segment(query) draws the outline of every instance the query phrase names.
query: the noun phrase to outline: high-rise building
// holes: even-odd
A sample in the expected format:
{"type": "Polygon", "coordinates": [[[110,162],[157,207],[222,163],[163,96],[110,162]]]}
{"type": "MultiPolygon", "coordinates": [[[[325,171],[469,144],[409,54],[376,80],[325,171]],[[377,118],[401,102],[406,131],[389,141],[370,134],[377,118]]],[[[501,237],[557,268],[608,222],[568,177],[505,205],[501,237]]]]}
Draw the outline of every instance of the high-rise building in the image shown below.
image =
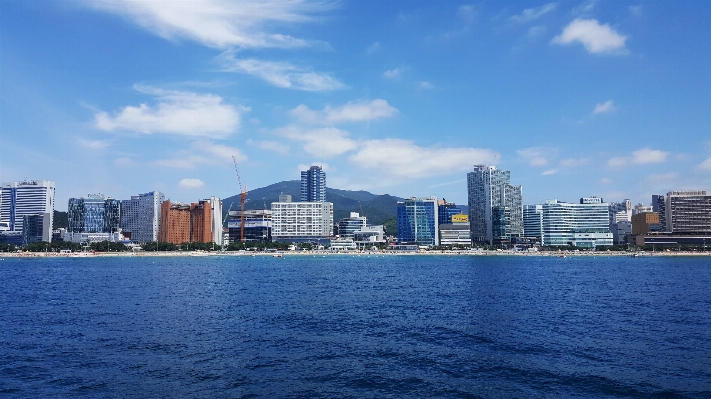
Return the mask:
{"type": "Polygon", "coordinates": [[[351,212],[350,217],[341,219],[338,223],[338,234],[340,238],[347,238],[354,239],[354,233],[360,230],[367,225],[365,216],[361,216],[356,212],[351,212]]]}
{"type": "Polygon", "coordinates": [[[301,184],[300,197],[302,202],[322,202],[326,201],[326,176],[321,166],[312,166],[306,171],[301,171],[301,184]]]}
{"type": "Polygon", "coordinates": [[[575,246],[585,248],[591,248],[613,244],[613,237],[609,225],[609,208],[607,203],[602,202],[601,198],[595,197],[581,198],[580,204],[560,202],[554,199],[542,204],[543,227],[541,239],[541,244],[545,246],[575,246]]]}
{"type": "Polygon", "coordinates": [[[461,213],[461,209],[452,202],[448,202],[444,199],[438,201],[438,224],[449,224],[453,223],[452,216],[456,215],[461,213]]]}
{"type": "Polygon", "coordinates": [[[531,238],[539,238],[542,236],[543,226],[543,206],[539,204],[534,205],[524,205],[523,209],[524,237],[531,238]]]}
{"type": "Polygon", "coordinates": [[[620,222],[631,222],[632,210],[632,205],[630,199],[625,199],[624,201],[618,202],[613,202],[609,203],[609,221],[610,225],[620,222]]]}
{"type": "Polygon", "coordinates": [[[711,196],[704,190],[697,191],[672,191],[668,193],[665,198],[666,231],[676,234],[679,233],[702,233],[706,234],[711,233],[711,196]]]}
{"type": "Polygon", "coordinates": [[[467,174],[469,215],[472,244],[479,243],[486,243],[503,242],[513,236],[518,238],[524,234],[523,218],[522,189],[521,185],[510,185],[510,170],[498,170],[495,166],[475,165],[473,171],[467,174]]]}
{"type": "Polygon", "coordinates": [[[141,243],[158,241],[158,233],[160,225],[161,204],[166,200],[162,192],[154,191],[148,193],[131,196],[131,199],[121,201],[121,227],[126,237],[130,237],[132,241],[141,243]]]}
{"type": "Polygon", "coordinates": [[[218,245],[222,246],[224,242],[223,225],[222,206],[222,202],[220,198],[212,196],[208,199],[205,199],[204,202],[209,202],[211,209],[211,220],[212,220],[210,229],[212,233],[213,242],[218,245]]]}
{"type": "Polygon", "coordinates": [[[652,195],[652,204],[653,212],[657,212],[659,219],[659,224],[661,225],[662,231],[666,231],[667,222],[666,215],[666,204],[664,195],[652,195]]]}
{"type": "Polygon", "coordinates": [[[413,197],[402,201],[398,201],[397,208],[398,243],[403,244],[414,244],[426,246],[435,246],[439,245],[439,227],[437,205],[437,197],[423,198],[417,198],[413,197]]]}
{"type": "Polygon", "coordinates": [[[286,242],[310,242],[318,244],[327,244],[330,238],[333,234],[333,204],[329,202],[274,202],[271,204],[272,218],[272,240],[286,242]]]}
{"type": "Polygon", "coordinates": [[[180,244],[187,242],[201,242],[206,243],[213,242],[212,227],[212,208],[209,201],[204,200],[197,203],[188,204],[180,203],[171,203],[168,199],[161,204],[161,210],[159,236],[159,241],[180,244]]]}
{"type": "Polygon", "coordinates": [[[70,198],[68,202],[68,224],[67,231],[73,233],[114,233],[120,230],[120,218],[121,202],[118,200],[98,195],[89,194],[86,198],[70,198]]]}
{"type": "Polygon", "coordinates": [[[41,215],[43,220],[42,227],[42,241],[51,242],[52,236],[52,229],[54,209],[55,183],[51,181],[29,180],[18,182],[3,183],[1,191],[0,202],[0,222],[7,223],[10,231],[19,232],[23,232],[24,216],[41,215]]]}

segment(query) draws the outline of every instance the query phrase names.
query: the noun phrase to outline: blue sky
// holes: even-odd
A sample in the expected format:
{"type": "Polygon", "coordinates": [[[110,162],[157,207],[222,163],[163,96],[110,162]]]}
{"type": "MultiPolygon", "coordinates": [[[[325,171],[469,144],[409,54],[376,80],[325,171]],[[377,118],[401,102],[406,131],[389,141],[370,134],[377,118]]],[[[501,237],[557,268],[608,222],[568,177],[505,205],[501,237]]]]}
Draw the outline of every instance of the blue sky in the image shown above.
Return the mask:
{"type": "Polygon", "coordinates": [[[491,164],[511,171],[512,183],[522,185],[526,205],[554,198],[571,202],[592,194],[610,201],[650,202],[652,194],[685,189],[711,189],[711,23],[711,2],[593,1],[554,2],[348,1],[265,0],[261,1],[4,1],[0,2],[0,180],[45,179],[57,182],[57,209],[65,211],[68,198],[98,193],[121,199],[157,189],[173,200],[188,202],[211,196],[227,197],[239,191],[231,156],[237,158],[242,179],[250,189],[299,177],[299,170],[318,163],[326,169],[328,186],[402,196],[435,196],[466,205],[466,174],[473,164],[491,164]]]}

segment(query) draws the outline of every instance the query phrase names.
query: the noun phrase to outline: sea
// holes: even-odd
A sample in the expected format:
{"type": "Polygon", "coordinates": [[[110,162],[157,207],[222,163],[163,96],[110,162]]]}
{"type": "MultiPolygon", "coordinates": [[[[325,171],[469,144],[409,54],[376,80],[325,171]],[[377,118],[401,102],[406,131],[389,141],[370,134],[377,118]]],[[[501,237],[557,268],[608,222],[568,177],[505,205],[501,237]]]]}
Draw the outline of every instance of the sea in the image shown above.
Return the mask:
{"type": "Polygon", "coordinates": [[[282,258],[261,256],[43,258],[35,259],[4,258],[0,262],[0,396],[10,398],[555,398],[711,398],[711,257],[531,256],[466,256],[286,255],[282,258]]]}

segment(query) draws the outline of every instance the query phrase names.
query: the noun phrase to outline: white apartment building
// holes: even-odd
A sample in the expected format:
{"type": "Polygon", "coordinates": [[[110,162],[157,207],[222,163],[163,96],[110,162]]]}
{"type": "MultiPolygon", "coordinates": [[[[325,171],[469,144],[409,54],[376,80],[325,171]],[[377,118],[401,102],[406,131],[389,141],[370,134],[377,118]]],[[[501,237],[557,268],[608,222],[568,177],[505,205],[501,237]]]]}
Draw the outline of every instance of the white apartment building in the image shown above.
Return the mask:
{"type": "Polygon", "coordinates": [[[0,223],[6,223],[10,231],[23,232],[23,220],[25,216],[40,216],[42,220],[41,235],[41,240],[47,242],[51,242],[54,211],[55,187],[55,183],[51,181],[37,180],[27,180],[18,182],[3,183],[0,198],[0,223]]]}
{"type": "Polygon", "coordinates": [[[272,241],[290,241],[294,242],[303,241],[316,241],[333,236],[333,204],[329,202],[273,202],[271,205],[272,217],[272,241]]]}
{"type": "Polygon", "coordinates": [[[214,243],[220,246],[224,244],[223,221],[222,206],[222,202],[220,198],[212,196],[208,199],[203,200],[210,203],[212,211],[212,222],[211,229],[214,243]]]}

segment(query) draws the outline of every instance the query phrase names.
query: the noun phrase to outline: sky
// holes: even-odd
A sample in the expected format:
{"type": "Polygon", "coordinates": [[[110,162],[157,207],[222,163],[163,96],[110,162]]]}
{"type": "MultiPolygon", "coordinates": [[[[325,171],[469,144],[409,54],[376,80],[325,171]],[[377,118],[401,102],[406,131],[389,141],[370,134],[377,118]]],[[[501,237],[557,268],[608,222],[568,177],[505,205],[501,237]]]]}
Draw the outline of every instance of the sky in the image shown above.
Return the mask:
{"type": "Polygon", "coordinates": [[[224,198],[240,192],[233,159],[248,190],[295,178],[312,164],[324,167],[328,187],[407,197],[439,197],[462,205],[467,203],[466,173],[479,163],[510,170],[512,184],[522,184],[525,204],[541,203],[548,199],[576,202],[581,196],[649,204],[652,194],[711,187],[711,1],[605,1],[515,2],[398,1],[220,0],[188,1],[104,0],[39,1],[3,0],[0,4],[0,182],[28,179],[55,181],[57,210],[66,210],[68,198],[99,194],[121,199],[158,189],[173,201],[192,202],[211,196],[224,198]]]}

